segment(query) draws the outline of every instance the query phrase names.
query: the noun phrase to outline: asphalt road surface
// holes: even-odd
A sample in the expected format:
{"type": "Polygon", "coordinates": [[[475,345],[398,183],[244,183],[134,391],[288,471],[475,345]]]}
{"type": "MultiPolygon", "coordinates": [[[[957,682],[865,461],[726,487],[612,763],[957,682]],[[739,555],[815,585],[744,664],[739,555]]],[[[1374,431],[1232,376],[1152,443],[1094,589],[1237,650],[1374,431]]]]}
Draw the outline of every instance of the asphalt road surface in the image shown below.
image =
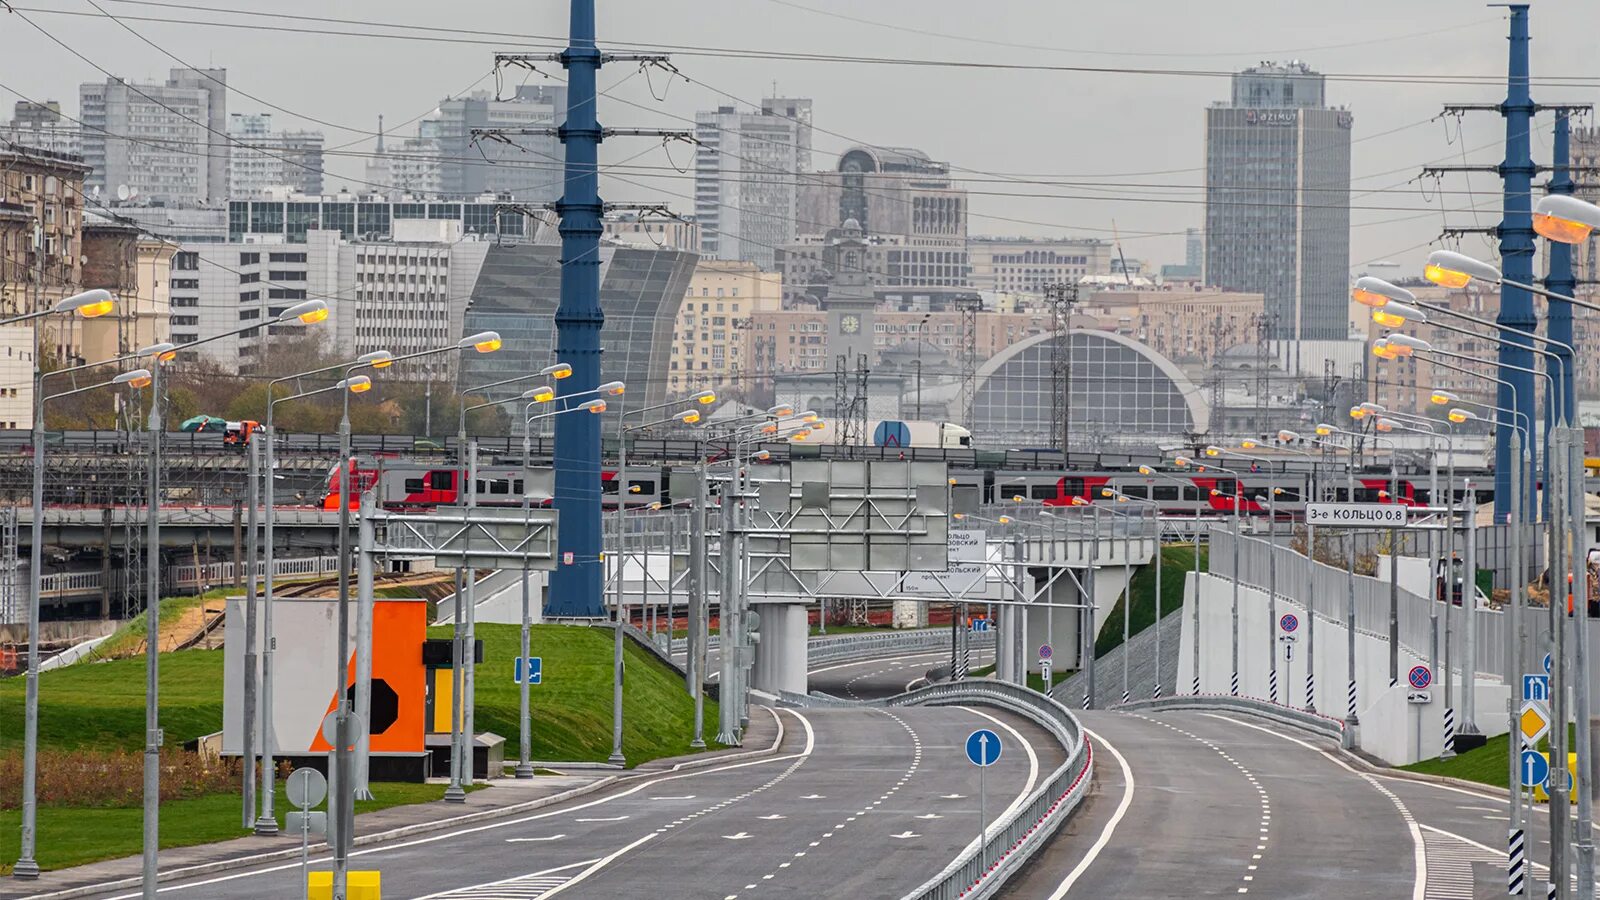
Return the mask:
{"type": "MultiPolygon", "coordinates": [[[[1064,761],[1065,752],[1047,733],[1021,718],[981,708],[945,707],[886,710],[827,709],[777,712],[786,728],[781,751],[775,757],[722,764],[702,770],[643,777],[536,813],[357,850],[351,868],[381,870],[385,897],[415,900],[563,897],[596,898],[648,896],[654,900],[754,897],[893,897],[905,894],[940,869],[975,839],[979,825],[979,775],[961,750],[968,733],[987,727],[1001,734],[1007,752],[983,777],[987,817],[997,816],[1064,761]]],[[[277,864],[162,885],[162,894],[176,898],[280,899],[300,895],[298,863],[277,864]]],[[[97,896],[138,897],[137,891],[97,896]]],[[[325,855],[312,868],[329,868],[325,855]]]]}

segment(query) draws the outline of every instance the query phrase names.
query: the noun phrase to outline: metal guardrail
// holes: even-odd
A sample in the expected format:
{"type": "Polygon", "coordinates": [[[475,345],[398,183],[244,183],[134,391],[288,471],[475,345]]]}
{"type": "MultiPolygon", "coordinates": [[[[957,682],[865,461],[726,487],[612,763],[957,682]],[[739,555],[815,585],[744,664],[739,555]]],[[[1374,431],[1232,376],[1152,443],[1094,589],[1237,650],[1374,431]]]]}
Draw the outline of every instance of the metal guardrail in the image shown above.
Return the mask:
{"type": "Polygon", "coordinates": [[[1338,719],[1273,703],[1264,699],[1212,694],[1190,694],[1151,699],[1136,700],[1114,707],[1117,711],[1134,712],[1146,710],[1194,709],[1234,711],[1268,719],[1306,730],[1343,742],[1345,735],[1344,723],[1338,719]]]}
{"type": "Polygon", "coordinates": [[[879,701],[847,701],[832,697],[781,694],[782,703],[800,706],[848,707],[986,704],[1010,711],[1034,721],[1058,739],[1067,750],[1067,758],[1009,814],[989,824],[981,848],[969,847],[946,867],[905,896],[904,900],[975,900],[993,896],[1053,834],[1082,800],[1091,779],[1092,751],[1074,714],[1065,706],[1037,692],[1014,685],[985,679],[931,685],[879,701]]]}
{"type": "MultiPolygon", "coordinates": [[[[164,569],[163,585],[169,588],[192,588],[230,584],[234,583],[236,567],[241,577],[247,566],[229,561],[197,565],[192,564],[169,566],[164,569]]],[[[101,570],[47,574],[41,580],[41,596],[48,597],[76,596],[101,592],[106,587],[101,570]]],[[[335,555],[274,559],[275,577],[319,577],[336,573],[338,560],[335,555]]],[[[111,590],[124,589],[124,571],[113,569],[111,590]]],[[[264,560],[257,563],[257,576],[264,577],[266,570],[264,560]]]]}
{"type": "MultiPolygon", "coordinates": [[[[852,659],[887,652],[948,649],[952,641],[949,628],[925,628],[814,637],[808,642],[808,662],[813,663],[852,659]]],[[[969,640],[973,646],[993,646],[994,631],[969,633],[969,640]]]]}

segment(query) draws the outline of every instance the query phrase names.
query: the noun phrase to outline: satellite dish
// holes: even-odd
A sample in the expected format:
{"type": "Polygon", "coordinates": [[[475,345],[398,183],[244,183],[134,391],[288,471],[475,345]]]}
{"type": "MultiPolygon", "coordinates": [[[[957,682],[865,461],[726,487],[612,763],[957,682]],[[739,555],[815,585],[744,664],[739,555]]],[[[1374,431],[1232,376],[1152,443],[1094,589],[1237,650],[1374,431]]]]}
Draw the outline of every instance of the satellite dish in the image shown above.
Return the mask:
{"type": "Polygon", "coordinates": [[[116,189],[116,193],[118,201],[126,202],[132,195],[129,187],[125,184],[119,184],[116,189]]]}
{"type": "Polygon", "coordinates": [[[128,187],[128,199],[134,199],[138,197],[139,193],[138,189],[133,187],[128,187]]]}

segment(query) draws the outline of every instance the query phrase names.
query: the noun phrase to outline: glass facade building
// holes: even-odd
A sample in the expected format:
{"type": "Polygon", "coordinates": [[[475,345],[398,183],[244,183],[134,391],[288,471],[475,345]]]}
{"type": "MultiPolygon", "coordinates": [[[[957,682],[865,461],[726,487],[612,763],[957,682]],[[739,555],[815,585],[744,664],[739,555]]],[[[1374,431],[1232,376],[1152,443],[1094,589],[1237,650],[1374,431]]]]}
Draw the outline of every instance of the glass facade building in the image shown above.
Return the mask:
{"type": "MultiPolygon", "coordinates": [[[[601,247],[601,306],[606,320],[602,332],[601,381],[622,380],[628,385],[624,397],[606,398],[613,408],[629,410],[663,402],[667,396],[673,325],[698,260],[697,254],[680,250],[627,247],[601,247]]],[[[493,329],[501,334],[504,349],[492,354],[463,354],[459,384],[463,386],[485,384],[536,371],[556,361],[556,336],[554,318],[560,298],[560,246],[518,244],[489,246],[465,315],[464,334],[493,329]]],[[[529,381],[486,392],[490,400],[511,399],[535,384],[529,381]]],[[[513,431],[521,431],[513,416],[513,431]]]]}
{"type": "Polygon", "coordinates": [[[1262,293],[1269,339],[1339,340],[1348,336],[1350,141],[1353,115],[1347,110],[1325,108],[1323,76],[1301,63],[1284,65],[1264,64],[1234,75],[1231,104],[1217,104],[1206,111],[1206,164],[1205,283],[1228,290],[1262,293]]]}
{"type": "MultiPolygon", "coordinates": [[[[1207,414],[1197,388],[1175,365],[1147,346],[1111,332],[1074,331],[1069,334],[1071,443],[1075,448],[1137,444],[1148,447],[1158,440],[1188,436],[1205,430],[1207,414]]],[[[978,373],[972,427],[975,435],[1002,436],[1008,447],[1052,447],[1058,443],[1053,424],[1058,403],[1051,371],[1058,336],[1044,333],[1014,344],[986,363],[978,373]]]]}
{"type": "Polygon", "coordinates": [[[242,242],[246,234],[283,235],[289,242],[304,242],[307,230],[318,229],[338,231],[343,239],[353,241],[385,240],[391,237],[393,221],[397,219],[426,219],[460,221],[466,234],[517,241],[527,240],[538,225],[523,213],[509,210],[498,211],[494,201],[464,202],[391,202],[386,200],[318,198],[307,197],[290,200],[233,200],[228,203],[228,240],[242,242]]]}

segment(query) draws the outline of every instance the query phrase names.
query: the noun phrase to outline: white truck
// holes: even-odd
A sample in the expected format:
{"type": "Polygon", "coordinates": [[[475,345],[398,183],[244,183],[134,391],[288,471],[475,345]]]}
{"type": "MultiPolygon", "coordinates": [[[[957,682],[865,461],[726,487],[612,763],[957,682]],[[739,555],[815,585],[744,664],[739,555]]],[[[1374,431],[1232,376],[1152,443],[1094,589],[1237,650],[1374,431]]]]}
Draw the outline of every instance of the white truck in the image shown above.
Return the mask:
{"type": "Polygon", "coordinates": [[[875,426],[872,432],[873,445],[882,447],[967,449],[972,447],[972,435],[968,429],[951,423],[926,421],[880,420],[875,426]]]}

